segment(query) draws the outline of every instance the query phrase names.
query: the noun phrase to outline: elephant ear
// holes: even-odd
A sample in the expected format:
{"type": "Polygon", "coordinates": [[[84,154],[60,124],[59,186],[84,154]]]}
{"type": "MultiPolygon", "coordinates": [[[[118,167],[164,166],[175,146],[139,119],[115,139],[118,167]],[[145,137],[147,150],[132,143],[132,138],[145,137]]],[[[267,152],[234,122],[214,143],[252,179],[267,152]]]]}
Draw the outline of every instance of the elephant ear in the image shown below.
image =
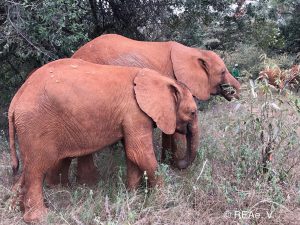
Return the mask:
{"type": "Polygon", "coordinates": [[[180,88],[175,81],[160,74],[152,70],[146,69],[142,69],[136,76],[134,80],[134,90],[136,97],[137,102],[142,111],[146,113],[150,117],[151,117],[158,127],[166,134],[174,134],[176,127],[176,117],[177,105],[182,92],[180,88]]]}
{"type": "Polygon", "coordinates": [[[174,42],[173,43],[171,53],[171,58],[173,66],[174,74],[177,80],[185,84],[191,91],[194,96],[201,100],[205,100],[209,99],[210,95],[209,74],[209,67],[208,62],[205,56],[201,52],[196,49],[184,46],[184,45],[174,42]]]}

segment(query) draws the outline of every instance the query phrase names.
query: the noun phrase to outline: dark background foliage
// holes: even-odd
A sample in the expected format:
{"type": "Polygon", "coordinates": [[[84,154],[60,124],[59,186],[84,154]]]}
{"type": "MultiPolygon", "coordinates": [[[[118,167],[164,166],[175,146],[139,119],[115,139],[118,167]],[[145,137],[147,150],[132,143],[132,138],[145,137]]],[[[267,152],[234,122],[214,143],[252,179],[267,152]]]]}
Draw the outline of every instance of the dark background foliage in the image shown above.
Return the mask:
{"type": "Polygon", "coordinates": [[[76,0],[2,0],[0,4],[0,101],[1,113],[5,112],[13,95],[33,69],[55,59],[71,56],[73,52],[86,42],[102,34],[109,33],[116,33],[140,40],[175,40],[190,46],[204,47],[209,49],[226,51],[235,50],[242,44],[254,46],[265,51],[269,54],[289,52],[299,52],[300,46],[300,1],[286,0],[259,0],[255,1],[235,0],[222,1],[212,0],[138,0],[134,1],[116,0],[88,0],[84,1],[76,0]]]}

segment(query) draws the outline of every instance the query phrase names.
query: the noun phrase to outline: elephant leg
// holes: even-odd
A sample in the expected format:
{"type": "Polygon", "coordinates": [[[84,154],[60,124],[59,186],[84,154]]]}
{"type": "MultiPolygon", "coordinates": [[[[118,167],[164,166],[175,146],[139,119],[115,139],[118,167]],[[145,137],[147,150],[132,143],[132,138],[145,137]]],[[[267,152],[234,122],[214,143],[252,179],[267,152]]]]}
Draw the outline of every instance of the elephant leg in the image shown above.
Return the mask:
{"type": "Polygon", "coordinates": [[[200,135],[198,120],[198,115],[196,115],[192,122],[187,125],[187,133],[185,134],[184,135],[176,132],[172,135],[171,139],[171,143],[172,161],[171,163],[179,169],[184,169],[188,167],[194,160],[199,147],[200,135]]]}
{"type": "Polygon", "coordinates": [[[25,222],[35,222],[40,221],[47,212],[47,209],[44,204],[42,192],[42,186],[44,174],[43,170],[35,167],[35,162],[30,162],[32,163],[28,166],[27,166],[24,172],[25,186],[25,199],[24,197],[25,212],[23,218],[25,222]]]}
{"type": "Polygon", "coordinates": [[[176,166],[178,168],[186,168],[188,165],[188,159],[186,160],[182,160],[185,159],[187,156],[187,140],[186,135],[175,132],[171,137],[171,141],[172,145],[171,149],[172,153],[172,165],[176,166]]]}
{"type": "Polygon", "coordinates": [[[51,187],[56,185],[61,184],[64,186],[68,186],[69,182],[68,175],[69,169],[72,159],[73,158],[64,158],[66,159],[59,160],[53,167],[48,170],[46,175],[45,180],[46,184],[51,187]]]}
{"type": "Polygon", "coordinates": [[[130,191],[131,190],[137,189],[140,184],[142,176],[142,172],[137,165],[127,158],[126,157],[127,171],[127,187],[130,191]]]}
{"type": "Polygon", "coordinates": [[[151,187],[162,184],[162,181],[160,177],[157,177],[155,173],[158,167],[158,164],[155,155],[153,147],[152,138],[152,134],[147,134],[141,135],[142,132],[140,132],[139,135],[131,135],[128,137],[125,136],[125,148],[127,159],[133,163],[129,165],[133,167],[130,168],[130,171],[134,170],[133,178],[129,178],[129,180],[133,186],[137,185],[136,181],[139,174],[137,173],[137,166],[138,167],[141,172],[146,173],[148,180],[149,186],[151,187]],[[131,165],[135,163],[136,168],[131,165]],[[139,137],[140,134],[140,139],[139,137]]]}
{"type": "Polygon", "coordinates": [[[90,186],[97,184],[98,180],[98,174],[96,166],[94,165],[93,156],[91,153],[90,155],[89,155],[78,157],[77,179],[79,184],[86,184],[90,186]]]}
{"type": "MultiPolygon", "coordinates": [[[[181,165],[177,165],[179,159],[183,159],[184,158],[186,153],[187,147],[186,143],[187,143],[186,139],[186,135],[181,134],[179,133],[175,133],[172,135],[167,135],[163,133],[162,134],[162,145],[161,162],[164,163],[170,164],[179,168],[183,167],[187,167],[187,165],[181,165]]],[[[181,164],[184,162],[182,160],[181,164]]]]}
{"type": "Polygon", "coordinates": [[[171,135],[169,135],[162,133],[162,142],[161,159],[161,163],[165,163],[169,164],[170,163],[170,159],[173,158],[172,145],[172,139],[171,135]]]}

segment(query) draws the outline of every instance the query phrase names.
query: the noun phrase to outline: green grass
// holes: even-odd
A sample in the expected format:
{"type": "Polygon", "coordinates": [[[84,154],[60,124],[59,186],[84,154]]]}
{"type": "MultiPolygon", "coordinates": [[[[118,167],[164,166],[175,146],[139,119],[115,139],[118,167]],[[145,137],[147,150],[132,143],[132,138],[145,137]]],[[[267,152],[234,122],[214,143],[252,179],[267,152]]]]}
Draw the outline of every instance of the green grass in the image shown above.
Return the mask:
{"type": "MultiPolygon", "coordinates": [[[[164,164],[160,166],[159,172],[165,179],[165,183],[162,188],[151,190],[144,185],[139,191],[127,192],[125,185],[125,178],[126,172],[124,154],[121,145],[116,145],[96,155],[96,163],[100,174],[98,186],[91,188],[75,184],[74,166],[73,162],[70,177],[72,184],[70,188],[60,187],[51,189],[45,188],[45,197],[50,210],[49,216],[43,224],[299,224],[300,206],[300,132],[299,128],[300,116],[297,105],[300,96],[288,91],[279,94],[266,85],[256,85],[252,86],[258,98],[253,98],[251,87],[248,82],[243,84],[242,98],[238,101],[229,102],[217,97],[206,103],[204,110],[199,113],[199,124],[201,128],[201,142],[197,157],[193,165],[186,170],[182,171],[175,170],[164,164]],[[271,149],[273,159],[264,166],[262,162],[263,154],[271,149]]],[[[7,140],[2,132],[0,141],[0,224],[23,224],[21,212],[10,210],[8,197],[13,180],[10,168],[10,160],[7,140]]],[[[155,145],[159,153],[160,143],[159,132],[155,132],[155,145]]]]}

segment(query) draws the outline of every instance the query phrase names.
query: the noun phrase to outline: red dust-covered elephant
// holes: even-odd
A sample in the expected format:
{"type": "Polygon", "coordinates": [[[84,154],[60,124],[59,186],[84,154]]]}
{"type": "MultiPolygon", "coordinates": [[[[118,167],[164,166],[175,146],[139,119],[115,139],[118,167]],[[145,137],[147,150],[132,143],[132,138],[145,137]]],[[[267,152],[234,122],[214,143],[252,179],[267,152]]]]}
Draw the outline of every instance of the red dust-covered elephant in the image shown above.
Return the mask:
{"type": "Polygon", "coordinates": [[[22,190],[19,197],[23,203],[25,210],[24,219],[27,223],[39,220],[47,211],[43,202],[42,187],[43,179],[48,170],[64,159],[70,157],[78,157],[90,154],[122,139],[124,143],[127,167],[127,185],[129,189],[135,188],[139,185],[143,172],[147,172],[150,187],[160,183],[161,179],[155,175],[158,165],[153,148],[153,128],[154,124],[166,134],[172,134],[176,132],[189,135],[189,126],[196,116],[197,108],[192,94],[184,84],[163,76],[152,70],[133,67],[121,67],[95,64],[78,59],[62,59],[47,64],[34,72],[27,80],[20,89],[20,94],[11,115],[13,126],[17,134],[23,166],[22,173],[14,188],[22,190]]]}
{"type": "MultiPolygon", "coordinates": [[[[238,98],[240,90],[240,84],[230,73],[222,60],[215,52],[188,47],[174,41],[162,42],[152,42],[138,41],[114,34],[107,34],[99,37],[89,42],[77,50],[72,57],[99,64],[126,66],[131,66],[152,69],[165,76],[181,82],[187,86],[191,91],[194,97],[200,100],[206,100],[210,98],[210,95],[222,95],[229,101],[234,97],[238,98]],[[222,84],[229,84],[235,89],[228,92],[222,88],[222,84]]],[[[196,117],[191,126],[192,130],[190,138],[176,132],[172,137],[163,133],[163,140],[162,161],[164,161],[166,156],[166,150],[171,150],[171,161],[174,166],[180,169],[185,168],[194,161],[199,144],[199,133],[198,120],[196,117]]],[[[92,156],[88,155],[78,159],[78,177],[79,183],[86,183],[90,184],[95,182],[97,175],[92,156]]],[[[67,158],[62,164],[49,172],[48,183],[56,184],[59,180],[58,173],[64,176],[63,180],[67,180],[68,170],[71,160],[67,158]]]]}

